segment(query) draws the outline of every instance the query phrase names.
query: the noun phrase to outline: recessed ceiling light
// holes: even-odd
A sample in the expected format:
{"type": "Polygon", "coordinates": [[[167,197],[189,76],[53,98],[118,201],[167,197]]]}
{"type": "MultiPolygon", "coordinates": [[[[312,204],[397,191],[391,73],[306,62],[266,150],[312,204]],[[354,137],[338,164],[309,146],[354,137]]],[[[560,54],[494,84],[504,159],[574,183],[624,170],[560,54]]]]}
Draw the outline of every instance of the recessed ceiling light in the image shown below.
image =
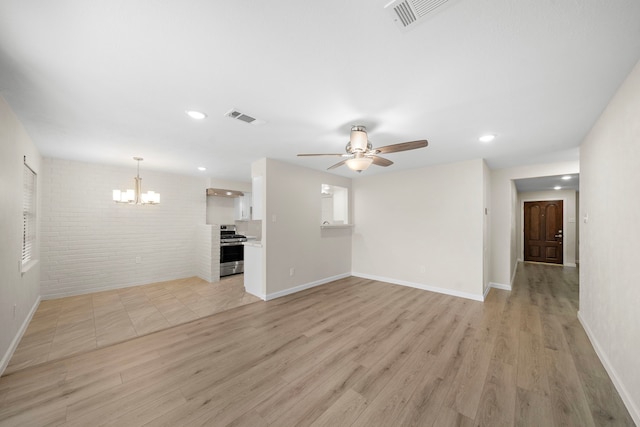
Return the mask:
{"type": "Polygon", "coordinates": [[[559,190],[563,187],[559,186],[556,186],[555,185],[554,190],[559,190]]]}
{"type": "Polygon", "coordinates": [[[479,140],[481,142],[490,142],[494,140],[496,136],[497,135],[492,134],[488,134],[480,137],[479,140]]]}
{"type": "Polygon", "coordinates": [[[207,117],[208,116],[204,113],[198,111],[192,110],[187,110],[184,112],[192,118],[197,120],[201,120],[207,117]]]}
{"type": "Polygon", "coordinates": [[[201,166],[197,168],[199,171],[205,171],[207,170],[206,167],[201,166]]]}
{"type": "Polygon", "coordinates": [[[567,175],[565,176],[564,176],[560,179],[565,180],[569,180],[573,177],[567,175]]]}

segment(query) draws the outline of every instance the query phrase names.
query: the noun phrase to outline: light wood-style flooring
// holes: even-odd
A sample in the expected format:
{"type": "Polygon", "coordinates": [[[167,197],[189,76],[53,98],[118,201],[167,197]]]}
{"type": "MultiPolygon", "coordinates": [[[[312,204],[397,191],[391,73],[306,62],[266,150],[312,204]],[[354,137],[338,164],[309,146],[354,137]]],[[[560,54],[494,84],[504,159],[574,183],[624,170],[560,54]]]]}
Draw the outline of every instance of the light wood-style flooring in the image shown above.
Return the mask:
{"type": "Polygon", "coordinates": [[[241,274],[227,277],[213,284],[195,277],[56,299],[41,302],[6,370],[5,375],[30,366],[69,356],[80,352],[103,347],[167,328],[239,306],[255,302],[261,299],[244,292],[243,278],[241,274]]]}
{"type": "Polygon", "coordinates": [[[268,302],[250,304],[124,342],[13,372],[0,378],[0,425],[237,426],[572,426],[634,426],[624,406],[576,318],[578,287],[576,269],[530,264],[520,264],[513,292],[492,290],[484,303],[359,278],[348,278],[268,302]]]}

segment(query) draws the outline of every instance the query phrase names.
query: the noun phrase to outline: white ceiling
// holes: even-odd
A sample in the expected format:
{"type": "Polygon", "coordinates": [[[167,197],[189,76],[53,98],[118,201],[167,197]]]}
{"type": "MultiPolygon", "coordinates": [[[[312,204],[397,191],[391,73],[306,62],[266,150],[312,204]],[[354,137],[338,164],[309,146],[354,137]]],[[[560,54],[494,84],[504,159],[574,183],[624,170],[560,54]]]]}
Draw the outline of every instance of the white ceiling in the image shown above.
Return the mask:
{"type": "MultiPolygon", "coordinates": [[[[386,169],[372,166],[364,175],[482,157],[492,168],[577,159],[577,147],[640,56],[640,0],[455,0],[407,33],[399,31],[383,7],[388,0],[263,1],[162,1],[0,0],[0,94],[7,100],[44,156],[134,166],[133,156],[145,157],[143,168],[248,181],[251,162],[265,156],[323,170],[340,159],[295,157],[300,152],[343,152],[351,124],[366,124],[374,147],[426,137],[431,144],[427,149],[387,155],[396,164],[386,169]],[[222,116],[233,107],[268,123],[256,127],[222,116]],[[188,108],[208,113],[208,119],[196,122],[183,113],[188,108]],[[483,144],[476,140],[482,133],[497,133],[495,141],[483,144]],[[207,172],[197,172],[196,166],[207,166],[207,172]]],[[[347,176],[356,176],[344,166],[333,172],[347,176]]]]}

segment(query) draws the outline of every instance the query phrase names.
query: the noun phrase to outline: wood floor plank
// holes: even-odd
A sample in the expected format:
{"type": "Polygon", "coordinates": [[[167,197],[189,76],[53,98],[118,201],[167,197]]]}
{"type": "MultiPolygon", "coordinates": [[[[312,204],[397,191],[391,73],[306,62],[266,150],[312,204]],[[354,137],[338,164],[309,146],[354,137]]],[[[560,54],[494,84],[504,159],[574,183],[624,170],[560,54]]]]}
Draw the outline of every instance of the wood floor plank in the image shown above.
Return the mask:
{"type": "Polygon", "coordinates": [[[70,406],[67,412],[67,425],[79,427],[97,424],[118,424],[122,425],[133,424],[133,419],[145,412],[149,405],[156,411],[156,415],[151,417],[147,414],[145,422],[139,421],[134,425],[140,425],[157,417],[157,407],[159,402],[164,406],[168,406],[172,409],[177,406],[183,405],[186,401],[180,392],[170,387],[159,387],[155,385],[142,387],[131,393],[118,393],[123,387],[114,388],[115,394],[109,403],[90,407],[82,401],[70,406]]]}
{"type": "Polygon", "coordinates": [[[411,397],[422,382],[424,377],[429,370],[428,367],[433,366],[433,362],[434,356],[429,355],[424,349],[419,348],[410,354],[409,360],[402,366],[404,367],[395,374],[387,384],[360,415],[353,424],[354,427],[366,427],[374,425],[394,425],[402,415],[411,397]]]}
{"type": "Polygon", "coordinates": [[[544,395],[549,395],[549,386],[545,364],[545,355],[542,337],[522,330],[519,335],[519,343],[517,371],[517,383],[518,387],[544,395]]]}
{"type": "Polygon", "coordinates": [[[523,389],[518,387],[516,391],[516,400],[514,425],[518,427],[552,427],[556,425],[552,414],[552,404],[548,395],[544,396],[535,392],[523,389]]]}
{"type": "Polygon", "coordinates": [[[102,420],[99,421],[101,425],[114,426],[143,425],[156,418],[184,404],[186,401],[179,391],[171,391],[156,399],[148,399],[146,403],[131,409],[128,408],[124,411],[121,410],[120,415],[111,420],[111,419],[106,422],[102,420]]]}
{"type": "Polygon", "coordinates": [[[439,413],[436,421],[435,422],[434,426],[463,427],[470,427],[474,426],[474,420],[454,410],[449,408],[443,407],[439,413]]]}
{"type": "Polygon", "coordinates": [[[475,420],[475,426],[500,427],[505,427],[512,426],[514,422],[515,413],[516,389],[516,377],[515,368],[508,364],[503,363],[494,359],[490,365],[487,377],[480,400],[479,407],[475,420]]]}
{"type": "Polygon", "coordinates": [[[413,334],[408,334],[392,348],[370,368],[360,380],[354,384],[353,389],[369,401],[373,401],[377,397],[396,374],[410,358],[420,347],[424,347],[421,351],[428,355],[428,349],[426,346],[427,339],[423,338],[418,338],[413,334]]]}
{"type": "Polygon", "coordinates": [[[334,403],[311,424],[311,427],[334,427],[340,425],[352,425],[360,414],[366,409],[367,401],[363,396],[349,388],[334,403]]]}
{"type": "Polygon", "coordinates": [[[490,342],[482,341],[476,337],[471,347],[464,357],[457,372],[452,381],[450,390],[447,398],[446,405],[453,410],[473,420],[475,417],[480,403],[481,393],[484,387],[487,374],[491,360],[493,346],[490,342]]]}
{"type": "Polygon", "coordinates": [[[586,427],[595,426],[595,424],[577,373],[574,366],[570,355],[550,349],[545,349],[545,363],[548,374],[553,417],[556,425],[567,426],[586,427]]]}
{"type": "Polygon", "coordinates": [[[245,426],[258,427],[268,427],[268,423],[256,412],[252,410],[245,413],[227,425],[226,427],[241,427],[245,426]]]}
{"type": "Polygon", "coordinates": [[[353,362],[349,362],[333,371],[329,371],[326,379],[320,378],[315,387],[308,393],[295,400],[293,405],[285,412],[279,413],[276,418],[272,412],[268,413],[264,418],[272,425],[276,425],[280,427],[310,425],[315,421],[330,407],[363,375],[365,368],[358,364],[353,362]]]}
{"type": "Polygon", "coordinates": [[[442,410],[449,410],[444,406],[444,402],[448,393],[450,386],[447,382],[435,375],[432,367],[431,373],[424,376],[416,388],[410,399],[405,406],[403,412],[397,421],[397,425],[411,427],[427,427],[434,426],[439,415],[442,410]]]}

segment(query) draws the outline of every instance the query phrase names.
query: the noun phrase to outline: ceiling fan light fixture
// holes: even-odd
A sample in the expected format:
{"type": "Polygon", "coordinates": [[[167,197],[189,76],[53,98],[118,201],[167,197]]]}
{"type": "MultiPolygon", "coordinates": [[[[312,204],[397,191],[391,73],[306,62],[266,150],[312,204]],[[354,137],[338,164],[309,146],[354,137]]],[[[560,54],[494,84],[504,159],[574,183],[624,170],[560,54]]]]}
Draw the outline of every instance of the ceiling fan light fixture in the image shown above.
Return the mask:
{"type": "Polygon", "coordinates": [[[350,144],[353,151],[357,151],[364,152],[367,150],[368,142],[366,130],[365,126],[353,126],[351,130],[350,139],[350,144]]]}
{"type": "Polygon", "coordinates": [[[366,170],[373,162],[373,158],[369,157],[356,157],[346,161],[346,165],[352,170],[360,172],[366,170]]]}

